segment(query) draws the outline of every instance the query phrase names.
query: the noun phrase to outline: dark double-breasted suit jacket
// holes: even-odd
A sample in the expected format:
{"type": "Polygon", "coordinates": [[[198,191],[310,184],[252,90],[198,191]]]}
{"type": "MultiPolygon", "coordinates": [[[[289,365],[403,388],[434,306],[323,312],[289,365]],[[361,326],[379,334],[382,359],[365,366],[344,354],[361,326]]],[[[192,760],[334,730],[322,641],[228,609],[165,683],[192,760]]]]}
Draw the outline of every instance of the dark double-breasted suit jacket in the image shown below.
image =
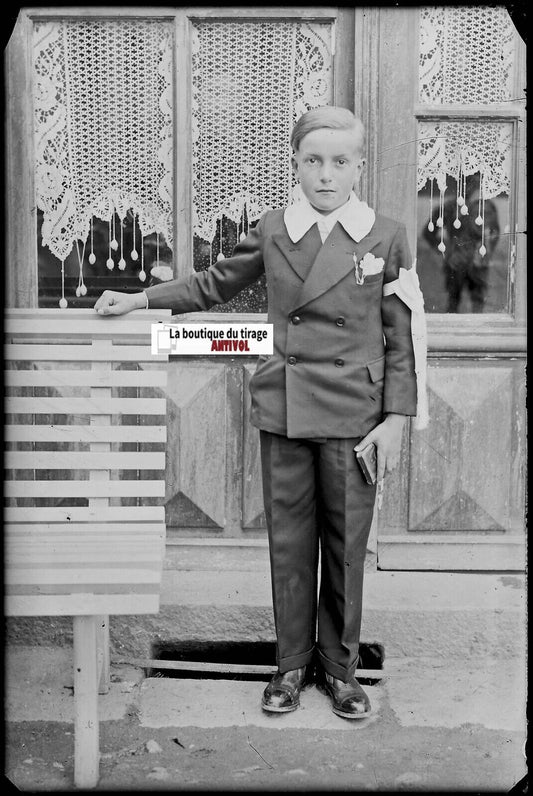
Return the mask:
{"type": "Polygon", "coordinates": [[[411,269],[412,263],[404,227],[391,219],[378,215],[369,233],[357,243],[338,222],[323,244],[315,223],[296,244],[291,240],[285,227],[283,210],[268,211],[244,240],[237,245],[232,256],[213,265],[206,271],[145,289],[151,308],[171,308],[175,314],[206,310],[215,304],[225,302],[266,273],[268,301],[268,321],[274,325],[274,350],[272,356],[260,358],[250,385],[252,401],[251,422],[260,429],[294,438],[350,438],[366,435],[388,412],[415,416],[417,408],[417,392],[411,328],[411,311],[396,294],[383,296],[383,284],[397,280],[400,268],[411,269]],[[382,271],[367,274],[360,285],[356,279],[355,266],[368,252],[384,261],[382,271]]]}

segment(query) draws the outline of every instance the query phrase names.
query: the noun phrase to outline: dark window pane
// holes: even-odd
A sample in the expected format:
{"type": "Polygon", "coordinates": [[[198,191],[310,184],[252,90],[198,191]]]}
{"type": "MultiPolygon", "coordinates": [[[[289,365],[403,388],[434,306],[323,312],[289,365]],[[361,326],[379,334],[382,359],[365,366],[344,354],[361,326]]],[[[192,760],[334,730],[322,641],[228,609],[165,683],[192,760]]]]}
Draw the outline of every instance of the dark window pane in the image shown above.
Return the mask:
{"type": "MultiPolygon", "coordinates": [[[[246,234],[249,229],[254,227],[257,222],[252,223],[248,226],[246,216],[242,219],[240,224],[236,224],[225,216],[217,222],[217,231],[212,244],[194,235],[194,271],[206,270],[222,253],[226,258],[231,255],[242,234],[246,234]]],[[[215,305],[210,312],[267,313],[266,281],[264,276],[246,288],[228,302],[222,305],[215,305]]]]}
{"type": "MultiPolygon", "coordinates": [[[[64,295],[70,308],[92,307],[103,290],[107,289],[137,293],[147,286],[159,282],[151,274],[152,268],[157,265],[165,267],[169,276],[172,270],[172,254],[162,235],[152,234],[141,239],[137,224],[134,231],[133,215],[129,212],[123,222],[116,215],[110,231],[110,223],[93,217],[93,229],[85,244],[78,242],[64,262],[64,295]],[[142,282],[139,276],[144,269],[147,278],[142,282]],[[80,278],[80,260],[82,264],[83,282],[80,278]],[[113,268],[109,269],[108,262],[111,257],[113,268]]],[[[41,232],[43,213],[38,210],[38,255],[39,307],[57,307],[62,296],[62,264],[42,243],[41,232]]]]}
{"type": "Polygon", "coordinates": [[[509,311],[509,197],[505,193],[479,203],[479,174],[467,178],[464,206],[457,202],[457,183],[448,175],[442,217],[440,213],[440,199],[438,189],[432,196],[430,181],[418,192],[417,245],[417,269],[428,313],[496,313],[509,311]]]}

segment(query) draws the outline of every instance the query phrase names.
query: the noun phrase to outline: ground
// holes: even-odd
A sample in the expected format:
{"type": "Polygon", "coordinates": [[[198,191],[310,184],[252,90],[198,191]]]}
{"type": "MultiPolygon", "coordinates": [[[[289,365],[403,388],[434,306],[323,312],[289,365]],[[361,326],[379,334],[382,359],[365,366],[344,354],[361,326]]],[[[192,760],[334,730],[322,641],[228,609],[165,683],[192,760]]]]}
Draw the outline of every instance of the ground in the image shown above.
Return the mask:
{"type": "MultiPolygon", "coordinates": [[[[368,719],[348,721],[332,714],[328,698],[313,686],[303,691],[300,710],[285,715],[265,714],[258,703],[264,683],[232,680],[192,680],[146,677],[141,669],[113,666],[110,693],[100,697],[100,778],[96,791],[293,791],[326,791],[507,792],[525,776],[525,685],[520,667],[505,660],[488,665],[479,661],[451,667],[443,661],[401,659],[387,663],[388,676],[382,683],[367,687],[375,712],[368,719]]],[[[22,647],[10,651],[6,687],[6,777],[16,791],[73,791],[73,699],[67,650],[22,647]]]]}

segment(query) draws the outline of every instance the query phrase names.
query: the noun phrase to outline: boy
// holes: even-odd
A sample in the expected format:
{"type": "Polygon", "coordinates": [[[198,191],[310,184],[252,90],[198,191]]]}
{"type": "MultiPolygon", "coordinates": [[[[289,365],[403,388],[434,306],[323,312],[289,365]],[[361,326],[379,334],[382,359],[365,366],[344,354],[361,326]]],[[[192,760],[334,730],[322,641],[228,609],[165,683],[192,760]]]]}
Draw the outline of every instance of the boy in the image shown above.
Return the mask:
{"type": "Polygon", "coordinates": [[[293,168],[300,184],[301,198],[284,210],[267,211],[230,258],[217,262],[206,271],[149,288],[134,296],[105,290],[94,307],[100,314],[121,314],[137,308],[171,308],[175,314],[203,310],[226,301],[266,272],[269,322],[274,323],[274,354],[260,359],[250,386],[252,398],[251,422],[260,429],[263,488],[269,540],[278,670],[263,692],[262,706],[266,711],[285,712],[298,708],[300,691],[309,679],[316,652],[323,689],[329,694],[334,712],[349,719],[367,716],[371,710],[368,697],[354,677],[358,656],[365,551],[373,513],[376,486],[365,483],[354,454],[372,442],[377,446],[378,483],[398,461],[404,420],[417,412],[417,387],[410,307],[419,312],[422,299],[413,275],[404,226],[377,214],[354,195],[363,167],[363,124],[344,108],[322,107],[305,113],[295,125],[291,138],[293,168]],[[317,601],[319,544],[321,551],[320,593],[317,601]]]}

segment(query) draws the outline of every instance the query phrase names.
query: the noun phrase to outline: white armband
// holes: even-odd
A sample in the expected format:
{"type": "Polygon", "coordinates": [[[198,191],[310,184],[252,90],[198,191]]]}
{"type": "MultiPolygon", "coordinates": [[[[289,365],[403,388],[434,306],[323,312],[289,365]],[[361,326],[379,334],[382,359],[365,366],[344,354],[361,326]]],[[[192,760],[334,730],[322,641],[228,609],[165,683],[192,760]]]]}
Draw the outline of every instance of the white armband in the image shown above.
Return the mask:
{"type": "Polygon", "coordinates": [[[411,309],[411,331],[415,361],[415,369],[417,385],[417,414],[413,424],[416,429],[424,429],[428,424],[429,420],[427,390],[427,329],[424,308],[424,300],[414,263],[411,269],[399,268],[398,279],[383,285],[383,295],[386,296],[394,293],[411,309]]]}

